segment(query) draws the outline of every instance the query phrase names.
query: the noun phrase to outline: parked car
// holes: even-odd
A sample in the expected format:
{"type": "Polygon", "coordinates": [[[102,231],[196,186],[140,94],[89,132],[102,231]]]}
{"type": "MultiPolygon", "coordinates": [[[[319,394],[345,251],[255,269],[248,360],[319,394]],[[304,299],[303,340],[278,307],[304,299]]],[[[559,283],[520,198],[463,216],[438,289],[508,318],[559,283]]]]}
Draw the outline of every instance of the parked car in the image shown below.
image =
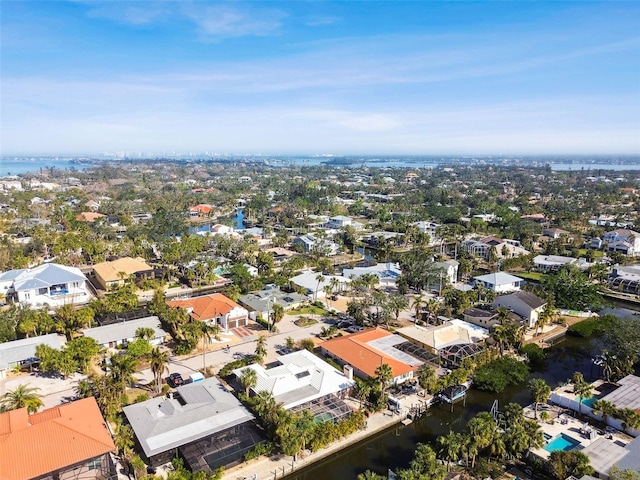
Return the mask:
{"type": "Polygon", "coordinates": [[[346,331],[350,333],[356,333],[364,330],[364,328],[360,326],[354,325],[347,328],[346,331]]]}
{"type": "Polygon", "coordinates": [[[283,347],[279,349],[275,352],[279,355],[285,355],[291,353],[292,351],[291,349],[284,347],[283,347]]]}
{"type": "Polygon", "coordinates": [[[177,373],[173,373],[168,376],[166,380],[170,387],[174,388],[185,384],[184,380],[181,375],[181,374],[177,373]]]}

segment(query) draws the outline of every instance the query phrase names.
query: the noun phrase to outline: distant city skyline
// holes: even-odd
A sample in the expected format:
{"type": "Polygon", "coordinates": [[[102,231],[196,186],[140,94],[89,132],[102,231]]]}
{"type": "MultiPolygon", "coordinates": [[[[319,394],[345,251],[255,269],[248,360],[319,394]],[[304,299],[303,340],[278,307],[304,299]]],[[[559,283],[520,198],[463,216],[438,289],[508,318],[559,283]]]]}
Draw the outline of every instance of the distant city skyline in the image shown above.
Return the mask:
{"type": "Polygon", "coordinates": [[[135,1],[5,1],[1,1],[0,155],[97,154],[108,152],[206,152],[224,154],[446,155],[613,154],[640,154],[640,3],[635,1],[599,2],[372,2],[291,2],[135,1]]]}

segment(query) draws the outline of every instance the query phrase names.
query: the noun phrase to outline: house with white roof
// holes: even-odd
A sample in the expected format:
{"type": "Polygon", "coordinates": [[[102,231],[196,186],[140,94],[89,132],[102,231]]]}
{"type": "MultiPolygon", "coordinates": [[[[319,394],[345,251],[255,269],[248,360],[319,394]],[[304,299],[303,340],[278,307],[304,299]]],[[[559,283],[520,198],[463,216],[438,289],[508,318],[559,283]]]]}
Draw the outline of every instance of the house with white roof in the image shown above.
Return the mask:
{"type": "Polygon", "coordinates": [[[327,238],[321,238],[311,233],[297,237],[292,240],[292,244],[301,244],[305,252],[310,252],[321,251],[329,255],[336,255],[340,249],[339,245],[327,238]]]}
{"type": "Polygon", "coordinates": [[[507,292],[516,290],[520,290],[525,281],[521,278],[504,272],[495,272],[493,273],[474,277],[474,283],[484,286],[484,287],[497,293],[507,292]]]}
{"type": "Polygon", "coordinates": [[[554,255],[539,255],[533,258],[533,263],[535,267],[538,271],[545,272],[550,272],[557,271],[563,267],[570,264],[576,264],[578,261],[578,259],[571,257],[562,256],[554,255]]]}
{"type": "Polygon", "coordinates": [[[153,466],[164,464],[179,456],[184,459],[188,468],[195,473],[201,471],[210,474],[220,467],[230,467],[243,461],[243,455],[263,440],[259,431],[254,424],[254,417],[233,394],[223,387],[216,378],[212,377],[199,382],[180,386],[171,396],[162,396],[124,407],[123,411],[133,430],[138,444],[144,453],[145,460],[153,466]]]}
{"type": "Polygon", "coordinates": [[[290,279],[290,282],[306,290],[307,294],[315,299],[322,298],[326,296],[324,289],[328,286],[332,286],[334,292],[345,291],[351,280],[342,276],[324,275],[320,272],[307,271],[290,279]],[[332,279],[337,279],[337,286],[333,287],[332,283],[332,279]],[[318,281],[319,276],[323,277],[318,281]]]}
{"type": "Polygon", "coordinates": [[[8,271],[0,275],[0,293],[5,294],[8,301],[19,303],[35,308],[47,307],[54,308],[69,304],[85,304],[92,299],[86,284],[87,279],[78,268],[51,263],[41,265],[31,269],[24,269],[8,271]]]}
{"type": "Polygon", "coordinates": [[[158,345],[163,344],[167,334],[161,327],[159,318],[156,315],[142,318],[99,326],[82,330],[84,336],[95,339],[98,344],[108,348],[115,348],[120,345],[125,345],[136,339],[136,331],[140,328],[151,328],[154,332],[154,336],[148,341],[153,345],[158,345]]]}
{"type": "Polygon", "coordinates": [[[629,229],[621,228],[605,233],[602,239],[607,245],[607,250],[623,253],[630,256],[634,256],[640,252],[640,233],[629,229]]]}
{"type": "Polygon", "coordinates": [[[243,371],[247,368],[254,370],[257,376],[257,385],[251,389],[255,394],[264,391],[272,394],[277,403],[281,403],[286,410],[329,395],[335,395],[341,398],[345,397],[349,389],[355,384],[354,380],[307,350],[300,350],[278,357],[279,365],[267,369],[257,363],[233,371],[237,378],[241,377],[243,371]]]}
{"type": "Polygon", "coordinates": [[[345,268],[342,273],[343,277],[350,279],[356,279],[366,274],[372,274],[379,277],[379,284],[385,286],[395,286],[397,280],[402,273],[398,263],[393,263],[390,262],[386,263],[379,263],[375,265],[367,267],[363,267],[345,268]]]}

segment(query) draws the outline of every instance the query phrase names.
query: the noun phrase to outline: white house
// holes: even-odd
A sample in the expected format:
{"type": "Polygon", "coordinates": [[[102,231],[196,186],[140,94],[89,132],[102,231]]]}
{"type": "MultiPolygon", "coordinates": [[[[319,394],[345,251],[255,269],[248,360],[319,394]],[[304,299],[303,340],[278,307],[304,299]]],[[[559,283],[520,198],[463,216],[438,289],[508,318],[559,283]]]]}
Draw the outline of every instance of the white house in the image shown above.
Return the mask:
{"type": "Polygon", "coordinates": [[[159,345],[163,343],[167,333],[161,328],[159,318],[155,316],[148,317],[101,326],[82,330],[83,335],[87,337],[94,338],[98,344],[108,348],[114,348],[120,345],[125,345],[136,339],[136,331],[140,328],[151,328],[154,332],[154,336],[148,341],[153,345],[159,345]]]}
{"type": "Polygon", "coordinates": [[[379,263],[375,265],[367,267],[363,267],[345,268],[342,273],[343,277],[350,279],[356,279],[366,274],[373,274],[379,277],[379,284],[386,286],[395,286],[397,280],[400,276],[402,272],[401,271],[398,263],[392,263],[379,263]]]}
{"type": "Polygon", "coordinates": [[[338,229],[343,228],[347,226],[351,226],[354,223],[352,218],[347,216],[343,216],[335,216],[330,218],[326,224],[326,227],[332,229],[338,229]]]}
{"type": "Polygon", "coordinates": [[[618,229],[605,233],[603,237],[603,242],[607,243],[607,250],[620,252],[630,256],[635,256],[640,250],[640,233],[627,229],[618,229]]]}
{"type": "Polygon", "coordinates": [[[0,379],[5,378],[7,371],[15,367],[20,366],[35,359],[36,347],[42,344],[46,345],[57,350],[61,350],[66,341],[65,335],[51,334],[0,343],[0,379]]]}
{"type": "Polygon", "coordinates": [[[474,277],[475,283],[482,285],[486,288],[497,293],[508,292],[520,289],[524,282],[522,278],[511,275],[504,272],[495,272],[493,273],[474,277]]]}
{"type": "Polygon", "coordinates": [[[257,375],[256,385],[252,390],[257,393],[264,391],[271,393],[278,404],[282,403],[284,409],[289,409],[307,402],[333,394],[340,396],[354,385],[355,381],[315,355],[305,350],[300,350],[278,357],[279,365],[267,369],[258,364],[253,364],[247,367],[239,368],[233,371],[236,377],[240,377],[245,368],[249,368],[255,371],[257,375]]]}
{"type": "Polygon", "coordinates": [[[46,306],[53,308],[62,306],[66,304],[85,304],[92,298],[86,286],[86,278],[78,268],[51,263],[41,265],[31,269],[14,270],[0,274],[0,292],[4,293],[9,301],[25,304],[33,308],[38,308],[46,306]]]}
{"type": "Polygon", "coordinates": [[[323,275],[319,272],[307,271],[290,279],[293,284],[305,289],[308,295],[313,297],[314,299],[326,297],[324,288],[332,285],[332,279],[336,279],[338,283],[333,289],[334,292],[343,291],[350,282],[350,279],[340,276],[323,275]],[[318,281],[318,277],[322,277],[320,281],[318,281]]]}
{"type": "Polygon", "coordinates": [[[295,238],[292,242],[292,244],[302,244],[304,251],[309,252],[322,250],[329,255],[336,255],[340,247],[334,242],[325,238],[319,238],[313,234],[309,233],[309,234],[295,238]]]}
{"type": "Polygon", "coordinates": [[[419,231],[428,235],[430,240],[428,245],[432,246],[440,242],[441,240],[437,235],[437,230],[441,225],[433,222],[425,221],[420,221],[412,224],[417,227],[419,231]]]}
{"type": "Polygon", "coordinates": [[[543,310],[547,302],[533,294],[525,291],[517,291],[510,294],[498,296],[494,301],[493,306],[496,308],[504,307],[514,312],[523,318],[528,322],[528,327],[532,328],[536,323],[540,314],[543,310]]]}
{"type": "Polygon", "coordinates": [[[459,262],[455,260],[448,260],[440,262],[435,262],[434,266],[439,269],[443,272],[443,280],[447,279],[446,280],[449,284],[454,285],[457,281],[459,262]]]}
{"type": "Polygon", "coordinates": [[[578,261],[576,258],[563,256],[551,255],[538,255],[533,259],[533,263],[535,267],[538,271],[545,272],[557,271],[563,267],[570,264],[574,264],[578,261]]]}

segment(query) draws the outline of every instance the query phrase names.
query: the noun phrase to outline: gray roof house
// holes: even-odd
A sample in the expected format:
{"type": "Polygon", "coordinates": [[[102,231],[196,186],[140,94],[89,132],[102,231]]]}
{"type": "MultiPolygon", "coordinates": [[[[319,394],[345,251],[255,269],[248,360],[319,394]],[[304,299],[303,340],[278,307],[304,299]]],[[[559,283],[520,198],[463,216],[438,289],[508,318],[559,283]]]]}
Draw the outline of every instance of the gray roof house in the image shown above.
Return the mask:
{"type": "Polygon", "coordinates": [[[199,471],[210,473],[219,467],[232,465],[241,461],[245,452],[263,440],[253,423],[254,417],[217,379],[212,377],[199,382],[178,387],[175,393],[167,397],[157,397],[147,401],[126,406],[123,410],[135,434],[137,442],[152,465],[156,466],[165,463],[178,454],[187,460],[188,467],[194,472],[199,471]]]}
{"type": "Polygon", "coordinates": [[[514,312],[524,318],[528,323],[528,327],[532,328],[537,321],[539,316],[547,302],[533,294],[525,291],[517,291],[510,294],[498,296],[495,300],[493,306],[497,308],[504,307],[514,312]]]}
{"type": "Polygon", "coordinates": [[[277,303],[283,307],[285,311],[299,306],[310,299],[308,296],[299,294],[294,292],[290,293],[281,291],[278,287],[267,288],[267,289],[247,294],[242,296],[238,299],[238,303],[246,308],[250,313],[250,317],[255,320],[256,313],[265,318],[274,304],[277,303]]]}
{"type": "Polygon", "coordinates": [[[142,318],[81,330],[85,336],[94,338],[98,344],[110,348],[114,348],[118,345],[127,343],[133,341],[136,337],[136,331],[140,328],[152,328],[155,332],[154,337],[149,340],[152,345],[158,345],[163,343],[167,333],[161,328],[159,319],[156,315],[142,318]]]}
{"type": "Polygon", "coordinates": [[[0,343],[0,378],[5,378],[7,370],[21,365],[30,359],[35,358],[36,347],[41,344],[47,345],[55,349],[60,350],[64,345],[66,341],[64,336],[53,333],[51,334],[17,340],[8,342],[0,343]]]}
{"type": "Polygon", "coordinates": [[[10,301],[17,302],[36,308],[47,306],[51,308],[62,306],[66,304],[80,304],[87,303],[91,298],[86,285],[87,279],[78,268],[50,263],[30,269],[15,270],[3,273],[0,277],[0,288],[10,301]]]}

